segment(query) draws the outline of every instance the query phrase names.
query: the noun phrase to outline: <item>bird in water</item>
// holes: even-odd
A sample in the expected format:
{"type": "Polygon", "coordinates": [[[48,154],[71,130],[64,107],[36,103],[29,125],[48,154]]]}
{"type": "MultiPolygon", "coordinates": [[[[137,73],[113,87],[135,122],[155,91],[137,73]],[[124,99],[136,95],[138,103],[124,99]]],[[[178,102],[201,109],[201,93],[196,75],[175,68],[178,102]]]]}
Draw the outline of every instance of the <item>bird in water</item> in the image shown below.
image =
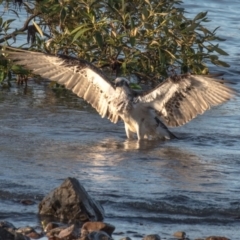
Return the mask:
{"type": "Polygon", "coordinates": [[[68,89],[91,104],[103,118],[108,118],[111,122],[116,123],[121,120],[124,122],[127,138],[132,139],[137,135],[137,140],[148,139],[171,139],[176,137],[168,128],[180,126],[185,124],[212,107],[223,103],[230,99],[234,94],[234,90],[224,84],[224,81],[208,76],[185,74],[169,77],[153,89],[149,91],[136,92],[130,88],[129,82],[126,78],[120,77],[116,78],[114,83],[105,76],[102,71],[92,64],[84,60],[64,55],[54,55],[6,47],[2,52],[10,59],[39,75],[50,80],[65,86],[68,89]]]}

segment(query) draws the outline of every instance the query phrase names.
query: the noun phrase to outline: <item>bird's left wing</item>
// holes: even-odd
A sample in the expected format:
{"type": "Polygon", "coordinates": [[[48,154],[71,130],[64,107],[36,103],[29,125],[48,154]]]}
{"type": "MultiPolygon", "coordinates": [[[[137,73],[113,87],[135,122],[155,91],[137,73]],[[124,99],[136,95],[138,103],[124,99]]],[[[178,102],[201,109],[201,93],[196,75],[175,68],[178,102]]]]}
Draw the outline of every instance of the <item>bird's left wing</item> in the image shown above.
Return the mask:
{"type": "Polygon", "coordinates": [[[235,92],[230,88],[224,84],[224,81],[220,81],[211,77],[199,75],[184,74],[173,77],[170,77],[160,84],[154,89],[148,92],[143,93],[139,96],[135,98],[135,101],[144,104],[148,107],[154,108],[160,117],[165,123],[167,125],[173,127],[180,126],[188,122],[194,118],[199,114],[201,114],[212,107],[220,104],[228,100],[233,96],[235,92]]]}
{"type": "Polygon", "coordinates": [[[33,73],[38,74],[45,78],[63,85],[68,89],[91,104],[98,112],[102,117],[106,117],[115,123],[120,119],[111,103],[115,93],[115,89],[108,80],[97,67],[84,60],[74,58],[63,55],[58,55],[58,56],[37,52],[29,51],[6,47],[2,52],[7,55],[6,57],[17,62],[17,64],[22,65],[26,68],[33,71],[33,73]]]}

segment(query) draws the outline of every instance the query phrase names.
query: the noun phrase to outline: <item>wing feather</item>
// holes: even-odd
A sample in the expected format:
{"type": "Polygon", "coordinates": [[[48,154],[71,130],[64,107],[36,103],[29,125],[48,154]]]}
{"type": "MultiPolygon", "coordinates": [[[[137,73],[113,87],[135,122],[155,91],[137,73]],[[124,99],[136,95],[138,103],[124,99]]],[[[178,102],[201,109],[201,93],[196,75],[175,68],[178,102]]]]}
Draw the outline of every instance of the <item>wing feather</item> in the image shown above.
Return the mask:
{"type": "Polygon", "coordinates": [[[214,78],[206,76],[195,75],[187,74],[183,74],[167,79],[151,91],[145,92],[135,98],[135,102],[140,102],[146,105],[146,106],[154,108],[164,122],[169,126],[180,126],[185,124],[194,118],[199,114],[201,114],[212,107],[223,103],[232,98],[235,93],[233,89],[224,84],[224,81],[221,82],[214,78]]]}
{"type": "Polygon", "coordinates": [[[38,74],[45,78],[63,85],[74,93],[83,98],[95,108],[102,117],[106,117],[115,124],[120,118],[112,105],[112,100],[114,99],[115,89],[112,85],[99,69],[84,60],[77,59],[72,57],[68,57],[63,55],[56,56],[42,53],[22,50],[7,47],[6,50],[2,50],[2,52],[7,53],[7,58],[11,59],[17,62],[17,64],[22,65],[31,70],[36,74],[38,74]]]}

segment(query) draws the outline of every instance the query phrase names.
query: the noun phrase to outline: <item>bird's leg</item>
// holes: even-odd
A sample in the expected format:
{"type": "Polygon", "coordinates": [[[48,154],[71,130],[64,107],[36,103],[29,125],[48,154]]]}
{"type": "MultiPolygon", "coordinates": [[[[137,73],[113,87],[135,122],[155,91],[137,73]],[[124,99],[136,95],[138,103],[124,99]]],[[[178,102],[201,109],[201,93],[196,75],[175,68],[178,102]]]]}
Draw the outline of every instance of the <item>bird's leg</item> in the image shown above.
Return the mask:
{"type": "Polygon", "coordinates": [[[127,124],[125,122],[125,131],[128,139],[133,139],[134,137],[134,133],[131,131],[130,130],[127,124]]]}
{"type": "Polygon", "coordinates": [[[137,124],[136,128],[138,140],[143,140],[145,135],[143,128],[144,120],[145,119],[141,119],[139,123],[137,124]]]}

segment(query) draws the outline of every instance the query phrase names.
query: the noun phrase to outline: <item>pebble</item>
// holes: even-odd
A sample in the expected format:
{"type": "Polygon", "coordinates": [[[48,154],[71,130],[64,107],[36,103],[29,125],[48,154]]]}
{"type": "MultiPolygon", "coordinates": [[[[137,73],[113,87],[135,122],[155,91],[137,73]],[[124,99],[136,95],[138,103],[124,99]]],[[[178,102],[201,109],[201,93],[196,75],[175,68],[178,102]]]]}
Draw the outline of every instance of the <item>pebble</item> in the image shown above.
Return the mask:
{"type": "Polygon", "coordinates": [[[90,233],[94,231],[102,231],[106,233],[110,236],[111,236],[115,229],[115,226],[111,225],[112,224],[101,222],[97,222],[98,221],[94,222],[88,222],[84,223],[81,229],[81,237],[86,236],[90,233]]]}
{"type": "Polygon", "coordinates": [[[44,232],[48,232],[55,228],[59,227],[60,225],[60,224],[53,222],[49,222],[44,228],[44,232]]]}
{"type": "Polygon", "coordinates": [[[1,221],[0,223],[0,227],[5,228],[10,228],[15,229],[15,227],[12,223],[5,221],[1,221]]]}
{"type": "Polygon", "coordinates": [[[29,199],[24,199],[20,201],[21,204],[26,205],[31,205],[35,204],[35,202],[29,199]]]}
{"type": "Polygon", "coordinates": [[[178,231],[174,233],[173,236],[179,239],[184,239],[186,235],[186,233],[182,231],[178,231]]]}
{"type": "Polygon", "coordinates": [[[133,237],[139,238],[143,238],[145,236],[142,234],[136,233],[132,235],[134,236],[133,237]]]}
{"type": "Polygon", "coordinates": [[[77,238],[78,236],[77,229],[76,231],[76,227],[74,224],[60,231],[57,237],[61,239],[66,238],[77,238]]]}
{"type": "MultiPolygon", "coordinates": [[[[112,240],[111,234],[118,235],[133,234],[133,236],[143,240],[161,240],[161,237],[157,234],[142,235],[134,231],[118,232],[114,232],[115,226],[107,223],[101,222],[88,222],[84,223],[81,229],[81,237],[79,238],[80,233],[79,229],[77,225],[73,224],[69,226],[65,225],[64,226],[59,223],[52,222],[47,224],[48,225],[43,224],[43,228],[46,233],[46,237],[50,240],[66,240],[64,239],[72,240],[112,240]]],[[[5,221],[0,221],[0,239],[5,239],[6,234],[12,234],[15,240],[23,240],[38,239],[43,237],[43,233],[36,232],[34,228],[30,227],[25,227],[17,228],[9,222],[5,221]]],[[[186,233],[182,231],[178,231],[173,234],[174,239],[190,240],[186,237],[186,233]]],[[[230,240],[229,238],[221,236],[210,236],[206,238],[199,238],[194,240],[230,240]]],[[[123,237],[119,240],[131,240],[131,237],[123,237]]]]}
{"type": "Polygon", "coordinates": [[[27,227],[29,226],[25,227],[21,227],[17,229],[16,228],[16,232],[24,234],[28,234],[28,233],[36,231],[31,227],[27,227]]]}
{"type": "Polygon", "coordinates": [[[60,227],[54,228],[48,232],[47,231],[46,236],[50,238],[51,237],[57,237],[60,232],[65,229],[66,229],[66,226],[62,226],[60,227]]]}
{"type": "Polygon", "coordinates": [[[44,234],[40,234],[35,231],[31,232],[25,235],[28,237],[32,239],[38,239],[44,236],[42,235],[44,234]]]}
{"type": "Polygon", "coordinates": [[[227,238],[226,237],[214,236],[213,236],[209,236],[211,237],[207,237],[206,240],[231,240],[227,238]]]}
{"type": "Polygon", "coordinates": [[[120,240],[133,240],[129,237],[123,237],[125,238],[121,238],[120,240]]]}
{"type": "Polygon", "coordinates": [[[157,234],[152,234],[144,236],[143,240],[160,240],[161,239],[159,235],[157,234]]]}

